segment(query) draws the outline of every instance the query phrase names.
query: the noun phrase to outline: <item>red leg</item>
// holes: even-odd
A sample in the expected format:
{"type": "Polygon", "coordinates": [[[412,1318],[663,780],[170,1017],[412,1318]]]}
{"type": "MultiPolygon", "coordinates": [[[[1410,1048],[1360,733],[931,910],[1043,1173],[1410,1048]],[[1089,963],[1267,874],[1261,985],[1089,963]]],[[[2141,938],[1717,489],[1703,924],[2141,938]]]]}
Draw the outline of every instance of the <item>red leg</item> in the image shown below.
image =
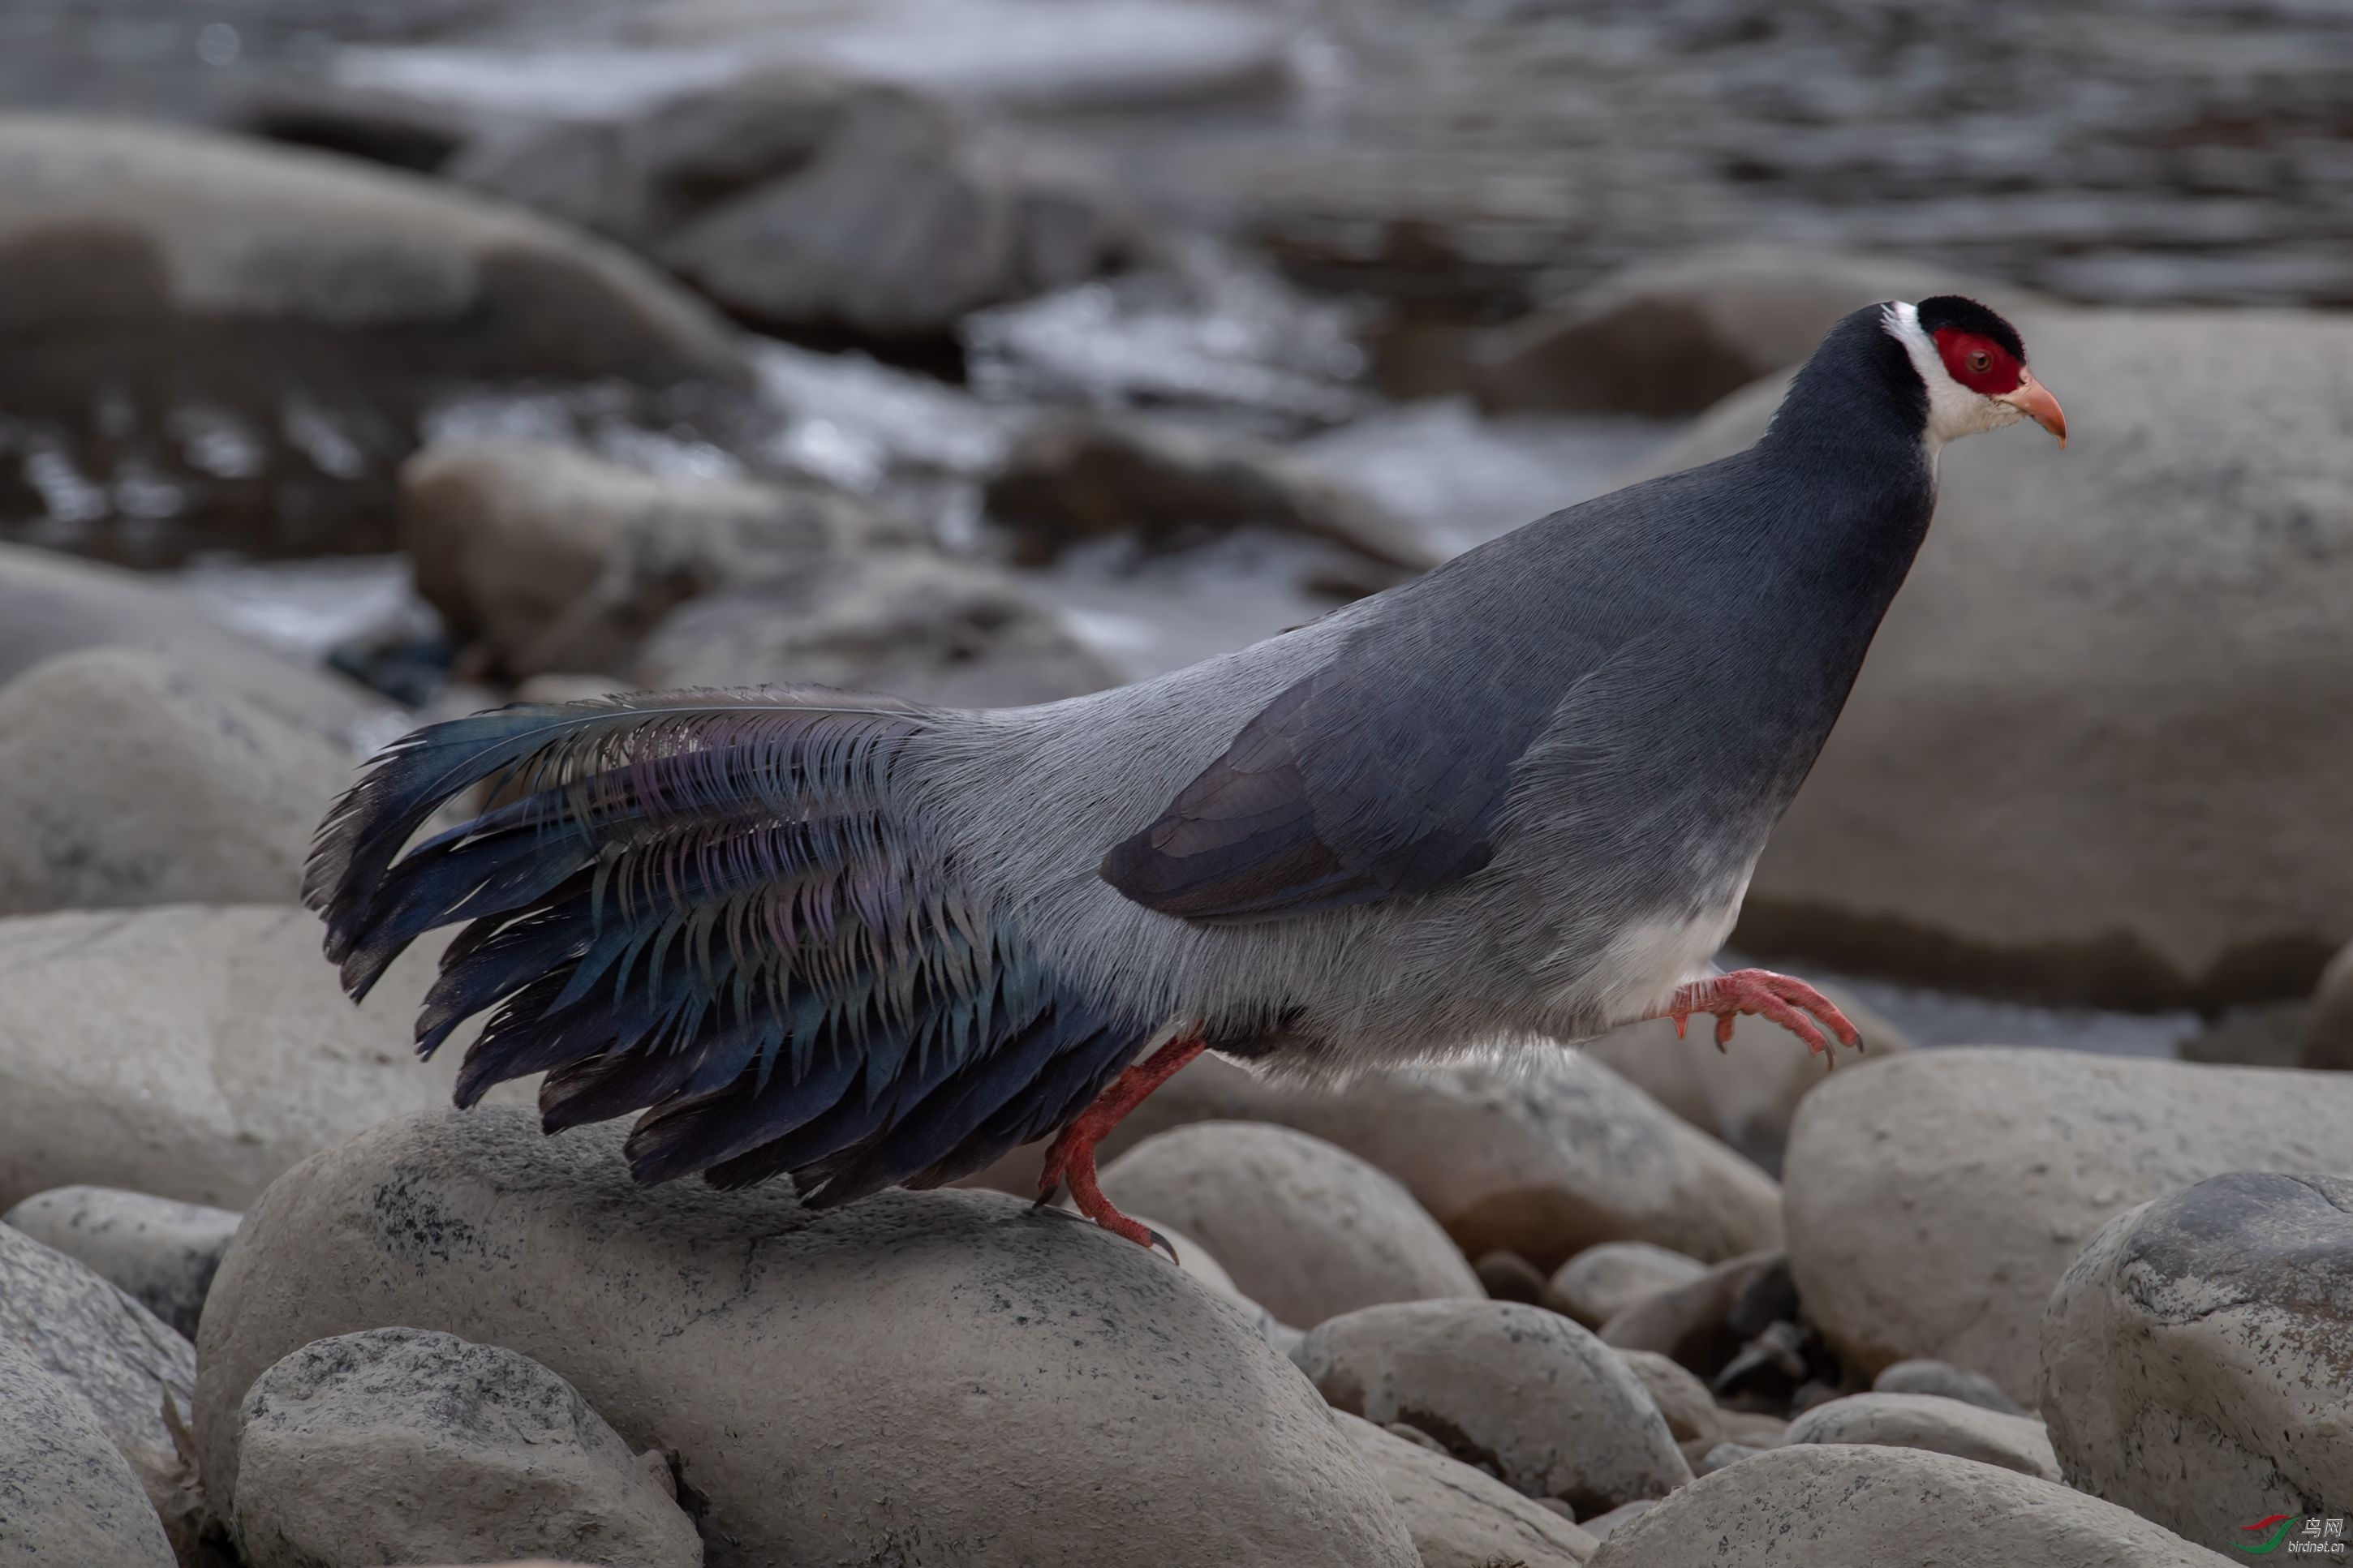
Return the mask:
{"type": "Polygon", "coordinates": [[[1131,1066],[1049,1144],[1038,1200],[1048,1204],[1066,1179],[1079,1211],[1108,1230],[1141,1246],[1167,1245],[1165,1239],[1119,1211],[1103,1194],[1097,1177],[1095,1146],[1134,1108],[1205,1049],[1205,1043],[1198,1037],[1177,1037],[1144,1061],[1131,1066]]]}
{"type": "Polygon", "coordinates": [[[1712,1014],[1716,1017],[1715,1039],[1720,1050],[1733,1038],[1735,1021],[1740,1016],[1761,1016],[1792,1032],[1833,1067],[1836,1060],[1816,1019],[1828,1026],[1840,1040],[1860,1050],[1862,1044],[1859,1032],[1834,1004],[1814,988],[1792,977],[1760,969],[1746,969],[1683,985],[1666,1008],[1655,1016],[1672,1019],[1682,1037],[1693,1014],[1712,1014]]]}

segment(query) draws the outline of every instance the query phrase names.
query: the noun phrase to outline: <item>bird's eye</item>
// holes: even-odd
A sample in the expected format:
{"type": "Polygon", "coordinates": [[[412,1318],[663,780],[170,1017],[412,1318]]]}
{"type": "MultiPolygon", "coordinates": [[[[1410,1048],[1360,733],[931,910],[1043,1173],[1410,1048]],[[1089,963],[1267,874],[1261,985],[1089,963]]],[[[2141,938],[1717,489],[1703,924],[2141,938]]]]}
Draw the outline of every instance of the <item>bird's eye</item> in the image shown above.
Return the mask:
{"type": "Polygon", "coordinates": [[[1971,373],[1983,374],[1990,369],[1991,362],[1989,353],[1982,349],[1970,352],[1967,357],[1967,363],[1971,373]]]}

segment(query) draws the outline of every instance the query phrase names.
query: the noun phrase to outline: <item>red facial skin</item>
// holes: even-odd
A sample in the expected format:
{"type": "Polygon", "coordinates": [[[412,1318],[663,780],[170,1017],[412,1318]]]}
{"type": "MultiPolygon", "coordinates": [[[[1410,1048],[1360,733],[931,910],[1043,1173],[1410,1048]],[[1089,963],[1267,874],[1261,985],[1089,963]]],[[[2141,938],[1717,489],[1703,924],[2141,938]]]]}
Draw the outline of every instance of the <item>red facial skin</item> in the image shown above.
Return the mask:
{"type": "Polygon", "coordinates": [[[2010,392],[2021,384],[2024,365],[2000,344],[1988,338],[1950,327],[1939,328],[1932,334],[1943,362],[1953,380],[1970,390],[1991,397],[2010,392]]]}

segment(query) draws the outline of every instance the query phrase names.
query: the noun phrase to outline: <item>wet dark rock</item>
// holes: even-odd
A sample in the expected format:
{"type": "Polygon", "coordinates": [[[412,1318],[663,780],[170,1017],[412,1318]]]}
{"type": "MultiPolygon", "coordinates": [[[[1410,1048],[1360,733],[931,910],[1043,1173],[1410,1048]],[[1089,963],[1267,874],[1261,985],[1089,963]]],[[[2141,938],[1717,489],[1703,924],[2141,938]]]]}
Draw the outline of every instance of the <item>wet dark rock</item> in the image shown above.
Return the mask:
{"type": "Polygon", "coordinates": [[[83,1185],[54,1188],[27,1198],[0,1216],[2,1223],[77,1260],[127,1294],[192,1342],[206,1293],[241,1216],[237,1212],[111,1188],[83,1185]]]}
{"type": "Polygon", "coordinates": [[[297,1350],[256,1378],[237,1412],[239,1468],[234,1530],[248,1568],[304,1568],[428,1561],[475,1562],[535,1556],[624,1568],[700,1568],[705,1553],[692,1521],[678,1504],[669,1460],[658,1450],[637,1455],[566,1381],[523,1355],[441,1333],[393,1327],[323,1339],[297,1350]]]}
{"type": "Polygon", "coordinates": [[[655,258],[733,314],[785,333],[842,332],[868,340],[944,339],[962,314],[1087,279],[1134,249],[1135,226],[1102,182],[994,125],[900,88],[797,67],[762,70],[612,122],[555,122],[480,142],[451,164],[451,177],[591,227],[655,258]]]}
{"type": "Polygon", "coordinates": [[[1240,437],[1194,428],[1082,413],[1041,419],[1018,442],[986,487],[987,516],[1009,534],[1015,560],[1042,565],[1079,542],[1111,537],[1132,538],[1149,549],[1174,548],[1252,524],[1327,542],[1365,561],[1404,573],[1423,571],[1438,562],[1431,546],[1367,498],[1274,447],[1240,437]]]}
{"type": "Polygon", "coordinates": [[[392,468],[416,445],[420,423],[437,399],[478,382],[613,380],[683,408],[742,395],[749,373],[732,335],[699,304],[621,252],[519,213],[381,167],[179,129],[21,114],[0,121],[0,514],[21,520],[15,536],[153,565],[196,548],[230,546],[265,554],[385,549],[391,540],[392,468]]]}
{"type": "Polygon", "coordinates": [[[626,1129],[609,1124],[543,1140],[527,1111],[503,1109],[390,1121],[304,1164],[254,1205],[222,1270],[204,1325],[195,1426],[208,1488],[239,1507],[238,1410],[257,1378],[286,1354],[328,1336],[424,1322],[532,1357],[575,1388],[632,1447],[667,1449],[695,1496],[711,1568],[816,1568],[846,1560],[964,1560],[975,1554],[1068,1567],[1128,1559],[1141,1539],[1171,1568],[1212,1568],[1261,1559],[1314,1568],[1414,1568],[1418,1555],[1388,1497],[1313,1391],[1243,1310],[1150,1253],[1092,1226],[995,1194],[889,1192],[823,1215],[803,1212],[783,1184],[730,1194],[691,1184],[637,1188],[617,1149],[626,1129]],[[973,1441],[975,1411],[1021,1440],[1021,1506],[1008,1509],[1004,1447],[973,1441]],[[1092,1418],[1066,1419],[1078,1399],[1092,1418]]]}
{"type": "Polygon", "coordinates": [[[628,668],[646,637],[678,605],[705,594],[791,578],[820,559],[909,531],[860,500],[813,485],[737,479],[674,479],[625,468],[577,451],[522,442],[468,442],[429,446],[400,469],[402,543],[416,567],[417,588],[465,646],[465,668],[516,679],[550,672],[628,668]]]}
{"type": "MultiPolygon", "coordinates": [[[[2337,1514],[2353,1468],[2353,1177],[2240,1172],[2215,1176],[2121,1214],[2099,1230],[2059,1281],[2042,1321],[2040,1402],[2065,1480],[2215,1549],[2248,1545],[2242,1525],[2268,1514],[2337,1514]]],[[[2329,1111],[2309,1105],[2298,1116],[2323,1118],[2329,1111]]]]}
{"type": "Polygon", "coordinates": [[[883,550],[821,559],[786,580],[698,597],[670,613],[647,640],[630,671],[634,686],[646,689],[812,682],[952,706],[997,707],[1050,701],[1120,684],[1120,673],[1079,638],[1059,614],[1008,572],[911,550],[883,550]]]}

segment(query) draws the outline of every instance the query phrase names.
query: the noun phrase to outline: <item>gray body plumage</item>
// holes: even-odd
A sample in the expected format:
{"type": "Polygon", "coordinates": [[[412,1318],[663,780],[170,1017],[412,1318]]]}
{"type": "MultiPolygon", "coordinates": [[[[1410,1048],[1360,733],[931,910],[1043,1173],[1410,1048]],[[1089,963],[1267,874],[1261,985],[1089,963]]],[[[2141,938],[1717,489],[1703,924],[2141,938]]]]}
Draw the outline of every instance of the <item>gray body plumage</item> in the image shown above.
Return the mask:
{"type": "Polygon", "coordinates": [[[950,713],[814,690],[510,710],[423,732],[349,796],[325,831],[309,889],[355,990],[429,924],[472,920],[420,1032],[434,1046],[459,1015],[501,1005],[470,1057],[463,1091],[545,1069],[550,1127],[649,1107],[630,1152],[649,1180],[701,1169],[729,1182],[790,1171],[815,1202],[950,1178],[1067,1121],[1126,1062],[1180,1031],[1277,1068],[1326,1076],[1522,1037],[1575,1040],[1661,1008],[1724,940],[1767,835],[1811,766],[1928,523],[1935,489],[1920,376],[1875,308],[1835,328],[1757,447],[1556,513],[1408,584],[1250,648],[1131,687],[1034,709],[950,713]],[[444,841],[412,872],[391,854],[437,803],[486,777],[527,798],[444,841]]]}

